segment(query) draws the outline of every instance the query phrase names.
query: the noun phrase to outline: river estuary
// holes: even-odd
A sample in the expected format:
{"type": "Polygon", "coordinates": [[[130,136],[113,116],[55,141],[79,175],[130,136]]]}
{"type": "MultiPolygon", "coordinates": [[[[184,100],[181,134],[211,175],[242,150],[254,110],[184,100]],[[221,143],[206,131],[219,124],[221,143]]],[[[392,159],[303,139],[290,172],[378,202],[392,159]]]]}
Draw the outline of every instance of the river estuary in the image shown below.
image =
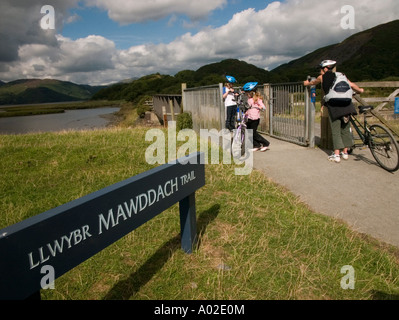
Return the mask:
{"type": "Polygon", "coordinates": [[[84,130],[99,129],[107,127],[110,124],[113,113],[117,112],[121,108],[111,107],[106,107],[104,108],[73,110],[66,110],[65,113],[42,115],[0,118],[0,134],[19,134],[43,132],[54,132],[66,130],[84,130]]]}

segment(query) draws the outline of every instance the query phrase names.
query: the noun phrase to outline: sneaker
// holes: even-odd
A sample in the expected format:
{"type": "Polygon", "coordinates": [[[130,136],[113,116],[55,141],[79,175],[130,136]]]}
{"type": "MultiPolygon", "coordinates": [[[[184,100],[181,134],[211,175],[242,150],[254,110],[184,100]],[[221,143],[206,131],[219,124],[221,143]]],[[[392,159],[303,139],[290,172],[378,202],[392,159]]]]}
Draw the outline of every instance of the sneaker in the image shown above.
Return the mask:
{"type": "Polygon", "coordinates": [[[252,148],[254,149],[250,149],[250,151],[255,152],[260,150],[260,148],[252,148]]]}
{"type": "Polygon", "coordinates": [[[328,160],[333,162],[340,163],[341,160],[339,155],[336,155],[335,153],[333,154],[330,156],[329,156],[328,160]]]}
{"type": "Polygon", "coordinates": [[[344,160],[348,160],[349,158],[349,157],[348,153],[345,153],[341,152],[341,156],[344,160]]]}
{"type": "Polygon", "coordinates": [[[266,152],[269,148],[267,147],[263,147],[259,150],[262,152],[266,152]]]}

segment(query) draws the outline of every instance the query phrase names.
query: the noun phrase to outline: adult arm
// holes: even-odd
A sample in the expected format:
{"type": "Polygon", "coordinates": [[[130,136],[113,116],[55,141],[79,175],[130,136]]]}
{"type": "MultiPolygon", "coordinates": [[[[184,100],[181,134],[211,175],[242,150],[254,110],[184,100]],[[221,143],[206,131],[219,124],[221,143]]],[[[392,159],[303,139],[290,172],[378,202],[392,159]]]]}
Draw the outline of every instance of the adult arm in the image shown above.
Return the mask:
{"type": "Polygon", "coordinates": [[[310,81],[309,80],[305,80],[303,84],[305,85],[303,86],[314,86],[320,84],[322,81],[322,76],[320,75],[319,77],[314,80],[310,81]]]}
{"type": "Polygon", "coordinates": [[[364,89],[359,87],[358,85],[348,80],[350,85],[353,90],[360,94],[364,92],[364,89]]]}

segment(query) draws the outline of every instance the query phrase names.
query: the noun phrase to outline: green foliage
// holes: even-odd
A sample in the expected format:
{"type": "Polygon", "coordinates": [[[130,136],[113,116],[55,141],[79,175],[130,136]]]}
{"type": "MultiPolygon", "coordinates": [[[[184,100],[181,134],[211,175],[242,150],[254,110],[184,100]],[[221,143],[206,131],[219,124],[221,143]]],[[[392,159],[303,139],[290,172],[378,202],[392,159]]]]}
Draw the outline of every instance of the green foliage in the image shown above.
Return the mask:
{"type": "MultiPolygon", "coordinates": [[[[114,100],[118,100],[120,99],[116,97],[122,97],[121,92],[124,87],[125,89],[126,84],[119,83],[108,87],[101,90],[95,94],[93,95],[92,100],[110,100],[110,101],[114,100]]],[[[126,100],[122,98],[121,98],[120,100],[126,100]]]]}
{"type": "Polygon", "coordinates": [[[151,107],[146,104],[146,102],[152,100],[152,97],[147,95],[143,96],[142,95],[135,105],[137,106],[136,110],[137,114],[140,118],[144,118],[146,112],[151,111],[152,109],[151,107]]]}
{"type": "Polygon", "coordinates": [[[196,83],[195,78],[195,76],[196,72],[191,70],[183,70],[176,74],[175,77],[180,83],[186,83],[188,87],[194,87],[196,83]]]}
{"type": "Polygon", "coordinates": [[[178,115],[177,117],[177,121],[176,125],[177,131],[183,130],[186,129],[193,129],[193,124],[192,117],[190,113],[185,112],[183,113],[178,115]]]}
{"type": "Polygon", "coordinates": [[[137,113],[140,118],[144,118],[146,112],[151,111],[151,108],[148,106],[143,105],[139,105],[136,110],[137,110],[137,113]]]}
{"type": "Polygon", "coordinates": [[[129,83],[119,83],[102,90],[93,96],[93,99],[125,100],[130,102],[137,103],[142,97],[144,95],[150,96],[158,94],[164,94],[168,93],[173,94],[181,94],[181,82],[174,77],[167,75],[161,75],[157,73],[140,78],[129,83]]]}
{"type": "Polygon", "coordinates": [[[265,83],[269,82],[270,76],[269,72],[247,63],[246,62],[234,59],[228,59],[220,62],[207,65],[197,70],[195,74],[195,79],[199,81],[211,75],[218,76],[218,81],[209,84],[221,83],[226,81],[225,76],[230,75],[235,77],[239,83],[244,84],[250,81],[256,81],[260,83],[265,83]]]}
{"type": "Polygon", "coordinates": [[[188,87],[194,87],[212,85],[226,81],[225,75],[233,75],[243,84],[250,81],[256,81],[260,83],[268,82],[269,72],[258,68],[243,61],[229,59],[221,62],[205,66],[196,71],[188,70],[179,71],[175,76],[163,75],[158,73],[146,76],[128,83],[119,83],[102,90],[93,96],[93,99],[125,100],[137,104],[143,95],[170,94],[181,94],[181,84],[186,83],[188,87]]]}

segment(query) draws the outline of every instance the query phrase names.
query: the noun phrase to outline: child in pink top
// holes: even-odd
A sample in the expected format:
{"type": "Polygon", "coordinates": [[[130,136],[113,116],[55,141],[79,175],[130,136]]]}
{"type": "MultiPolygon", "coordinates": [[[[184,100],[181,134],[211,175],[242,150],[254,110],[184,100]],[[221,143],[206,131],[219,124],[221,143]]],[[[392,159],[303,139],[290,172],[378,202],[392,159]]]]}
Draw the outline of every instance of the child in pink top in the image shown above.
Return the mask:
{"type": "Polygon", "coordinates": [[[252,120],[256,120],[260,119],[260,110],[264,109],[265,110],[266,108],[261,97],[259,93],[258,92],[252,95],[254,96],[250,98],[249,97],[248,102],[250,108],[247,112],[248,118],[252,120]]]}
{"type": "Polygon", "coordinates": [[[259,150],[263,152],[267,151],[269,146],[270,146],[270,142],[268,141],[257,132],[257,129],[259,125],[260,119],[260,112],[262,109],[267,110],[263,102],[261,95],[257,92],[252,94],[252,98],[248,99],[249,109],[246,113],[248,117],[247,128],[253,130],[253,144],[254,148],[253,151],[259,151],[259,150]]]}

